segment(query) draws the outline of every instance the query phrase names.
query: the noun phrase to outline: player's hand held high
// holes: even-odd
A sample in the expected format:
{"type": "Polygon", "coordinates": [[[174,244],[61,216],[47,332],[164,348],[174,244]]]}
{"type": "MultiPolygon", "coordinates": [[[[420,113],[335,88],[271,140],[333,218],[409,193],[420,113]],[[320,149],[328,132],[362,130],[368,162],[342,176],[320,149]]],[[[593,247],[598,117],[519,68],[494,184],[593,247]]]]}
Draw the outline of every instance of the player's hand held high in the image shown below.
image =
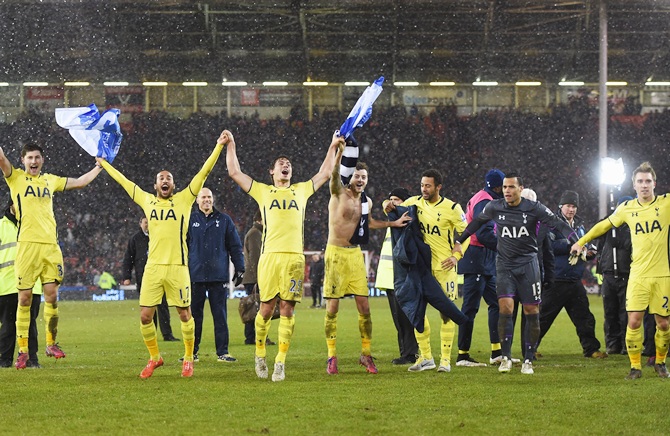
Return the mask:
{"type": "Polygon", "coordinates": [[[221,144],[225,146],[226,145],[231,142],[234,144],[234,138],[232,134],[229,130],[223,130],[220,135],[217,141],[217,144],[221,144]]]}

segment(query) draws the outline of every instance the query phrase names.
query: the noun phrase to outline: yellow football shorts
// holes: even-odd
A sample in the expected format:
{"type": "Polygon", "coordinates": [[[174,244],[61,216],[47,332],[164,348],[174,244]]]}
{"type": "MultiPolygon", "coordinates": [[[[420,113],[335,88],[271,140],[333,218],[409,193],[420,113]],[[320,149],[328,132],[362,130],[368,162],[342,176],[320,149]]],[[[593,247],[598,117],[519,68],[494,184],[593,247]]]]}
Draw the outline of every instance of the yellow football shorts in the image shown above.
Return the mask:
{"type": "Polygon", "coordinates": [[[281,253],[274,252],[261,254],[258,267],[258,284],[260,299],[263,303],[271,300],[277,296],[282,300],[299,302],[302,298],[304,276],[305,272],[305,258],[303,254],[297,253],[281,253]]]}
{"type": "Polygon", "coordinates": [[[63,257],[60,248],[57,244],[50,244],[31,242],[19,242],[17,249],[17,256],[15,262],[15,272],[17,289],[22,290],[32,289],[39,278],[43,284],[56,283],[62,283],[64,274],[63,257]]]}
{"type": "Polygon", "coordinates": [[[648,306],[650,314],[655,314],[666,317],[670,315],[670,277],[636,278],[631,277],[627,286],[626,299],[626,311],[644,311],[648,306]]]}
{"type": "Polygon", "coordinates": [[[458,277],[457,272],[453,269],[449,271],[440,269],[441,270],[432,270],[433,275],[437,280],[442,288],[446,296],[452,301],[456,301],[458,297],[458,287],[457,283],[458,277]]]}
{"type": "Polygon", "coordinates": [[[339,299],[348,295],[369,296],[366,268],[363,255],[359,246],[351,247],[341,247],[333,245],[327,245],[325,252],[325,273],[323,289],[323,298],[339,299]]]}
{"type": "Polygon", "coordinates": [[[149,307],[156,306],[161,303],[164,293],[169,306],[184,307],[190,306],[191,300],[190,275],[187,265],[163,265],[147,264],[142,279],[139,306],[149,307]]]}

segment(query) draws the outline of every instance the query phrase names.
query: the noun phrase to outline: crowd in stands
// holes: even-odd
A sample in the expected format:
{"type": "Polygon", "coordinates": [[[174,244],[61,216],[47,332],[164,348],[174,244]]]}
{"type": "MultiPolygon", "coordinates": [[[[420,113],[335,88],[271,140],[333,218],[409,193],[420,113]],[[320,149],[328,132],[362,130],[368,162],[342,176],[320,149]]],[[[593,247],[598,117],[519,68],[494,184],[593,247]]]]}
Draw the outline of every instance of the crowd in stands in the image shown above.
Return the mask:
{"type": "MultiPolygon", "coordinates": [[[[421,173],[427,168],[438,168],[444,175],[442,195],[457,201],[464,207],[470,197],[481,188],[485,172],[491,168],[521,172],[526,186],[536,190],[540,201],[555,210],[560,193],[567,189],[579,192],[582,199],[579,212],[590,226],[598,220],[598,190],[599,174],[597,109],[585,99],[577,98],[564,105],[557,105],[540,115],[519,110],[486,110],[469,117],[457,117],[455,107],[441,105],[425,114],[415,108],[395,107],[376,107],[370,121],[354,133],[361,147],[360,159],[368,164],[370,181],[367,192],[374,202],[373,215],[382,219],[381,203],[392,188],[403,187],[419,195],[421,173]]],[[[130,122],[124,125],[124,138],[114,166],[146,191],[152,192],[156,173],[165,168],[173,173],[177,190],[183,189],[211,153],[221,130],[228,129],[234,133],[242,170],[257,180],[270,182],[267,170],[274,158],[281,154],[287,155],[293,163],[293,181],[307,180],[318,171],[333,133],[347,115],[334,110],[322,110],[309,122],[304,108],[295,108],[288,118],[261,119],[257,116],[227,116],[196,113],[186,119],[179,119],[167,113],[155,111],[133,115],[130,122]]],[[[119,185],[103,172],[87,189],[58,193],[54,203],[60,241],[66,261],[65,285],[92,285],[94,274],[106,269],[119,278],[120,265],[128,239],[137,229],[141,212],[119,185]]],[[[46,157],[43,171],[76,178],[90,169],[95,163],[55,122],[52,114],[28,111],[13,123],[0,124],[0,144],[13,164],[20,167],[20,148],[26,141],[36,141],[44,145],[46,157]]],[[[646,114],[638,123],[612,120],[609,125],[609,156],[623,157],[628,173],[642,161],[649,160],[659,175],[657,193],[668,193],[670,111],[646,114]]],[[[250,226],[257,204],[228,177],[223,155],[205,184],[215,194],[215,205],[233,218],[242,236],[250,226]]],[[[325,249],[327,235],[327,207],[329,194],[327,185],[313,196],[306,211],[305,250],[325,249]]],[[[366,248],[379,253],[384,232],[372,232],[372,241],[366,248]]],[[[633,195],[629,180],[623,187],[621,195],[633,195]]],[[[0,198],[7,199],[7,184],[1,183],[0,198]]]]}

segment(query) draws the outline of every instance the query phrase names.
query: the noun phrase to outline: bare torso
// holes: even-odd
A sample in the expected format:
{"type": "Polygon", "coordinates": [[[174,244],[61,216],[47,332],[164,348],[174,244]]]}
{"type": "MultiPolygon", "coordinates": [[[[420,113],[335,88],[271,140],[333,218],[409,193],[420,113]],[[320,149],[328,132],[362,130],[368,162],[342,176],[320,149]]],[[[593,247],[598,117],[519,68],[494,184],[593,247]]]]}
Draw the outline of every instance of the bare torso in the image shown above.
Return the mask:
{"type": "MultiPolygon", "coordinates": [[[[355,194],[348,188],[343,188],[339,195],[331,195],[329,203],[329,229],[328,244],[342,247],[351,246],[350,240],[358,225],[362,214],[361,209],[361,199],[360,195],[355,194]]],[[[368,197],[369,210],[372,210],[372,203],[368,197]]]]}

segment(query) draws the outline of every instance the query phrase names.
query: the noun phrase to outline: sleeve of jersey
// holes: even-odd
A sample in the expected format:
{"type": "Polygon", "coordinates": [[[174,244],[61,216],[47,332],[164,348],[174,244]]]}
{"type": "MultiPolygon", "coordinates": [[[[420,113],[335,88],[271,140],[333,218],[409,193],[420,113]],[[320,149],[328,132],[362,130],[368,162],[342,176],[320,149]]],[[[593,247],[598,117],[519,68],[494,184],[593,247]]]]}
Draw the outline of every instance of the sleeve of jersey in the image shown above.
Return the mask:
{"type": "Polygon", "coordinates": [[[201,170],[197,173],[189,184],[189,190],[193,197],[195,198],[204,185],[206,179],[212,170],[220,155],[223,149],[223,145],[217,144],[211,154],[205,162],[201,170]]]}
{"type": "Polygon", "coordinates": [[[52,182],[54,187],[54,192],[60,192],[64,191],[67,183],[67,179],[68,178],[59,176],[51,175],[52,174],[48,175],[52,182]]]}
{"type": "Polygon", "coordinates": [[[135,183],[129,180],[121,173],[115,168],[105,160],[101,160],[101,165],[107,172],[127,193],[137,204],[139,199],[135,197],[138,193],[143,192],[135,183]]]}
{"type": "Polygon", "coordinates": [[[580,238],[577,242],[580,246],[584,246],[589,242],[605,233],[613,227],[613,223],[607,218],[602,220],[592,227],[584,236],[580,238]]]}

